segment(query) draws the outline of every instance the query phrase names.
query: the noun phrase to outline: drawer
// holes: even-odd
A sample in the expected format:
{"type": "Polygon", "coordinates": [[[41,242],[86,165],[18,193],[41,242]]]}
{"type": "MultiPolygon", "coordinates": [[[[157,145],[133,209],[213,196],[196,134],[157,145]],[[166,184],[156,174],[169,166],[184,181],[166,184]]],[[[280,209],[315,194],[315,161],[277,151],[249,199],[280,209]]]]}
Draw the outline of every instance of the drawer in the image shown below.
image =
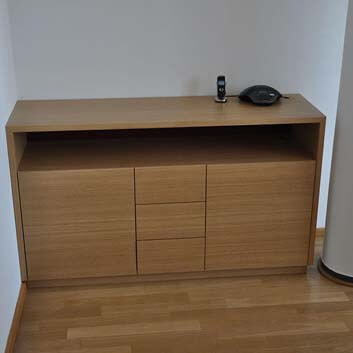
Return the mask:
{"type": "Polygon", "coordinates": [[[205,202],[197,202],[195,203],[158,204],[152,205],[138,205],[136,209],[137,233],[137,239],[140,240],[166,239],[187,238],[196,238],[205,236],[205,202]]]}
{"type": "Polygon", "coordinates": [[[162,240],[138,241],[138,274],[171,273],[196,272],[204,270],[204,262],[205,238],[196,238],[194,239],[184,239],[162,240]]]}
{"type": "Polygon", "coordinates": [[[136,204],[142,204],[167,203],[205,201],[205,189],[206,169],[206,165],[195,165],[191,166],[178,166],[156,167],[136,168],[135,172],[136,188],[136,204]]]}

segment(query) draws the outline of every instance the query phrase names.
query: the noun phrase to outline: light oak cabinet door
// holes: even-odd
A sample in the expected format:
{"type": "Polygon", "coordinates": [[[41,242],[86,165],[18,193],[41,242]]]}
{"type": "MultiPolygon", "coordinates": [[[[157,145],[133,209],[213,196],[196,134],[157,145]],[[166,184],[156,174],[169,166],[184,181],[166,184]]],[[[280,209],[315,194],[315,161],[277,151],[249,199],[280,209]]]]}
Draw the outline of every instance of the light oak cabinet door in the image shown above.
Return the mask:
{"type": "Polygon", "coordinates": [[[306,266],[308,261],[309,238],[313,198],[313,189],[315,170],[315,161],[299,161],[297,162],[287,162],[220,165],[208,166],[207,175],[207,214],[206,237],[206,270],[246,269],[279,267],[306,266]]]}
{"type": "Polygon", "coordinates": [[[104,169],[96,170],[49,171],[31,172],[19,172],[19,179],[28,272],[28,280],[44,280],[95,277],[136,274],[136,250],[134,200],[134,180],[133,169],[104,169]]]}

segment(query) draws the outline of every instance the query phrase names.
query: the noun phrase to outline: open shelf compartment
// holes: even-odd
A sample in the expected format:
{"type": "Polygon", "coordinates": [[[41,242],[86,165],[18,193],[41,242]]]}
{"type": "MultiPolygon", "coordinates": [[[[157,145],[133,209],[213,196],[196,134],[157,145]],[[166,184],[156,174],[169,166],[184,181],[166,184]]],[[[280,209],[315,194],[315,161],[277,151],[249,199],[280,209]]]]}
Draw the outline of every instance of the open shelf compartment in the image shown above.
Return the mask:
{"type": "MultiPolygon", "coordinates": [[[[286,125],[271,125],[269,126],[249,126],[227,127],[130,130],[116,130],[73,132],[59,132],[27,133],[28,142],[21,162],[18,171],[59,170],[140,167],[178,165],[246,163],[310,160],[314,159],[312,151],[302,144],[297,132],[298,126],[286,125]]],[[[304,128],[304,124],[298,127],[304,128]]]]}

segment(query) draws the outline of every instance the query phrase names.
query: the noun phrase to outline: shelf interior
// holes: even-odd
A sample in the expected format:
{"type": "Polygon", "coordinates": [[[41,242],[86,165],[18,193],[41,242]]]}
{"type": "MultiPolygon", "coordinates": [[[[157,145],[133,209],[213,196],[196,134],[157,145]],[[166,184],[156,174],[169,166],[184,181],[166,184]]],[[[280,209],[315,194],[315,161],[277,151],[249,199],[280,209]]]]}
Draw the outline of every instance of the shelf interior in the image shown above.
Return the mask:
{"type": "Polygon", "coordinates": [[[110,168],[121,168],[178,165],[211,164],[246,163],[309,160],[314,159],[312,153],[307,151],[293,132],[291,125],[275,125],[271,126],[239,127],[168,129],[131,130],[72,132],[29,133],[27,137],[27,146],[19,167],[19,171],[64,170],[110,168]]]}

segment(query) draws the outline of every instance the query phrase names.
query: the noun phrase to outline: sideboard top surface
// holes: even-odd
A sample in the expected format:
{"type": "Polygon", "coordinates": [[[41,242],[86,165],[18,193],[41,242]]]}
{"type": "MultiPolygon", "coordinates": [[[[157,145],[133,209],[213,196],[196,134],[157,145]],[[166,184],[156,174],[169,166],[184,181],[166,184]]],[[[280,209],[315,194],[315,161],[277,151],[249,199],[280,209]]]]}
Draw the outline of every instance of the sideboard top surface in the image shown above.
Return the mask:
{"type": "Polygon", "coordinates": [[[26,100],[18,101],[7,124],[7,132],[35,132],[58,131],[104,130],[125,129],[173,128],[190,127],[225,126],[287,124],[320,123],[325,119],[324,115],[312,105],[302,96],[298,95],[289,95],[290,99],[284,99],[280,102],[270,107],[257,107],[247,103],[239,102],[237,98],[231,98],[227,104],[218,104],[214,102],[214,98],[205,96],[191,97],[132,98],[114,99],[48,100],[40,100],[32,101],[26,100]]]}

